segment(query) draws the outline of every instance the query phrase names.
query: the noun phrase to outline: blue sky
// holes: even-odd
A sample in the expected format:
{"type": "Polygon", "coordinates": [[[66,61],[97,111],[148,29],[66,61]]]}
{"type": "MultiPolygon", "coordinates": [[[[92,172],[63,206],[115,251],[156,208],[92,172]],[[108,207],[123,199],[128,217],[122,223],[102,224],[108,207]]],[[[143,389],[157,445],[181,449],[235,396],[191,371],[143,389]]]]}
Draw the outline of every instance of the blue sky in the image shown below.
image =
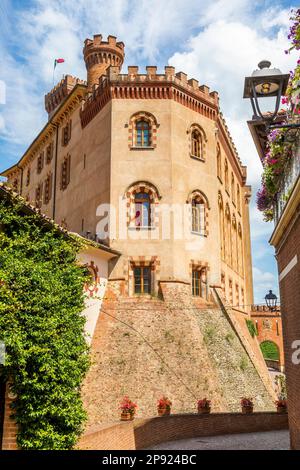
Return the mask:
{"type": "Polygon", "coordinates": [[[206,84],[219,92],[221,107],[243,163],[248,166],[248,182],[252,185],[251,224],[255,301],[261,303],[267,290],[271,287],[278,293],[276,264],[273,249],[267,244],[272,231],[272,223],[263,223],[261,215],[255,208],[255,194],[260,182],[261,166],[245,121],[251,117],[250,105],[242,100],[243,76],[250,74],[260,60],[267,58],[284,72],[293,68],[297,58],[295,54],[285,55],[284,51],[288,45],[286,36],[291,8],[298,5],[292,1],[218,0],[211,2],[200,0],[103,0],[17,0],[0,0],[0,52],[1,56],[0,81],[0,170],[15,163],[45,123],[47,118],[44,108],[44,94],[52,88],[53,61],[57,57],[64,57],[67,62],[57,67],[55,79],[59,80],[63,74],[69,73],[85,79],[86,74],[82,56],[82,48],[84,39],[98,33],[115,35],[126,44],[125,66],[130,65],[157,65],[160,69],[169,64],[206,84]],[[3,82],[6,87],[5,101],[3,94],[3,82]]]}

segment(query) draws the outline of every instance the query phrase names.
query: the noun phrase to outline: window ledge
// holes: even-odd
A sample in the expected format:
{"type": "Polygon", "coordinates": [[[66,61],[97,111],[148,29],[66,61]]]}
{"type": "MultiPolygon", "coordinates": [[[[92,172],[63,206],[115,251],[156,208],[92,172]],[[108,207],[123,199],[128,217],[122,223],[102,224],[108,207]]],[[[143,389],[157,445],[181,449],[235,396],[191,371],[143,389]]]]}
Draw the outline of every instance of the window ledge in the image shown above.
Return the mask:
{"type": "Polygon", "coordinates": [[[147,150],[145,151],[150,150],[154,150],[154,147],[152,146],[132,146],[131,145],[130,150],[147,150]]]}
{"type": "Polygon", "coordinates": [[[128,230],[132,230],[137,231],[155,230],[156,228],[157,227],[151,226],[143,226],[139,227],[133,226],[128,226],[128,230]]]}
{"type": "Polygon", "coordinates": [[[206,237],[208,236],[204,233],[197,232],[192,230],[191,232],[193,235],[204,236],[202,237],[206,237]]]}
{"type": "Polygon", "coordinates": [[[191,154],[190,153],[190,158],[191,158],[198,161],[205,162],[205,159],[203,157],[199,157],[195,155],[191,154]]]}

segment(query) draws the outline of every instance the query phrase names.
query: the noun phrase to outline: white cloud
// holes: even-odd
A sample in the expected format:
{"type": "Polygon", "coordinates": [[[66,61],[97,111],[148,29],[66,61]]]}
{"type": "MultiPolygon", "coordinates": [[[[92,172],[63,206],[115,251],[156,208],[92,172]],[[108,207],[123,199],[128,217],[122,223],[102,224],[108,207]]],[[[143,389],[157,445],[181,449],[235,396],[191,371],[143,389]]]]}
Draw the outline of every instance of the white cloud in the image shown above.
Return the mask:
{"type": "Polygon", "coordinates": [[[278,295],[278,284],[277,277],[272,273],[267,271],[263,271],[257,267],[253,266],[253,278],[255,286],[255,303],[264,303],[264,298],[270,289],[271,290],[278,295]]]}

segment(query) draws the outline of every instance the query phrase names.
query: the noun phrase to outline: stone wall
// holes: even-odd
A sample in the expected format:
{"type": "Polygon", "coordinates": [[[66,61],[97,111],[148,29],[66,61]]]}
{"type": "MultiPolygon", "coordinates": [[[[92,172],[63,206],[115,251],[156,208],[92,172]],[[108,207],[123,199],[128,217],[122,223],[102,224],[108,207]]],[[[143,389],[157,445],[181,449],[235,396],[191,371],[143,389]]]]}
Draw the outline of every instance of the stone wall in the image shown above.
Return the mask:
{"type": "Polygon", "coordinates": [[[256,410],[274,410],[272,391],[265,383],[228,319],[221,309],[211,305],[197,307],[188,292],[189,287],[183,283],[169,283],[165,282],[161,284],[162,295],[166,297],[165,301],[154,298],[128,298],[120,297],[117,301],[107,294],[96,327],[92,345],[92,357],[93,363],[83,387],[83,400],[88,413],[87,432],[93,426],[119,420],[119,402],[124,395],[129,395],[131,399],[138,403],[137,417],[144,417],[156,415],[156,401],[162,395],[166,395],[172,400],[174,413],[195,412],[197,400],[204,397],[212,399],[214,411],[237,411],[241,408],[239,403],[242,396],[254,397],[256,410]]]}

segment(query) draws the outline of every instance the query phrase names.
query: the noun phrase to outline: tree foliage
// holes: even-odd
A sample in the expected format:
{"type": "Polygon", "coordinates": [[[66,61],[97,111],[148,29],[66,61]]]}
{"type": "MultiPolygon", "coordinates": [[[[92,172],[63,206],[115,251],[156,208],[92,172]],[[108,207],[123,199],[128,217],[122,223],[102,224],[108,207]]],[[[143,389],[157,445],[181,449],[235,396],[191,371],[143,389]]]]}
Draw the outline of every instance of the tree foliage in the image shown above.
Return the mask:
{"type": "Polygon", "coordinates": [[[261,350],[265,359],[274,360],[279,360],[279,352],[278,347],[274,342],[267,340],[263,342],[260,345],[261,350]]]}
{"type": "Polygon", "coordinates": [[[81,246],[76,238],[67,236],[59,231],[57,227],[43,224],[40,216],[36,214],[24,214],[21,203],[8,198],[0,202],[0,340],[5,341],[6,355],[4,374],[11,380],[13,392],[18,396],[12,405],[12,414],[18,424],[19,431],[17,438],[18,445],[24,449],[69,449],[73,447],[82,430],[86,416],[80,396],[80,387],[89,365],[88,347],[84,335],[85,320],[81,313],[84,307],[83,285],[88,275],[85,269],[76,264],[76,255],[81,246]]]}
{"type": "Polygon", "coordinates": [[[257,334],[257,329],[253,321],[248,319],[246,319],[246,323],[250,334],[252,337],[253,339],[256,335],[257,336],[258,332],[257,334]]]}

